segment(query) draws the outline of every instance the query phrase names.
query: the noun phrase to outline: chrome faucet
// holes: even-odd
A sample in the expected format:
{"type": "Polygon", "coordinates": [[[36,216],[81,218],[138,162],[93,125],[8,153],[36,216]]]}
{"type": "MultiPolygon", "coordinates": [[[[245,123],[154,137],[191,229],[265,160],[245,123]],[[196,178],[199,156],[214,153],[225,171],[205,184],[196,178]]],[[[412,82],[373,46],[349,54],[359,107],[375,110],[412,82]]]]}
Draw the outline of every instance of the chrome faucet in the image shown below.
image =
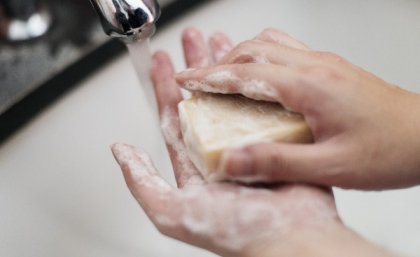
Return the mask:
{"type": "Polygon", "coordinates": [[[152,36],[155,30],[155,24],[160,15],[160,7],[156,0],[90,0],[94,8],[97,12],[100,18],[101,23],[105,33],[112,37],[116,37],[119,38],[126,43],[131,43],[143,40],[152,36]]]}

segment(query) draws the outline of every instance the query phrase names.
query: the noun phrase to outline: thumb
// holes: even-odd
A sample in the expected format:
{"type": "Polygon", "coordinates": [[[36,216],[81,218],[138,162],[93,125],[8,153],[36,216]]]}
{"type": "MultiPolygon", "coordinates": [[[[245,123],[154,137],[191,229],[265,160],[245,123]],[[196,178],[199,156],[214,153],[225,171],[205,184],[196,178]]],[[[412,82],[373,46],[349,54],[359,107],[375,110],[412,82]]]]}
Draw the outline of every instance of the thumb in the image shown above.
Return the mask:
{"type": "Polygon", "coordinates": [[[333,156],[334,152],[330,150],[330,147],[322,143],[314,144],[271,143],[270,143],[260,143],[262,144],[251,145],[240,148],[227,149],[222,155],[220,165],[218,171],[226,174],[229,179],[248,182],[253,181],[282,182],[310,182],[325,185],[329,185],[336,182],[332,170],[326,167],[329,160],[334,160],[333,156]]]}

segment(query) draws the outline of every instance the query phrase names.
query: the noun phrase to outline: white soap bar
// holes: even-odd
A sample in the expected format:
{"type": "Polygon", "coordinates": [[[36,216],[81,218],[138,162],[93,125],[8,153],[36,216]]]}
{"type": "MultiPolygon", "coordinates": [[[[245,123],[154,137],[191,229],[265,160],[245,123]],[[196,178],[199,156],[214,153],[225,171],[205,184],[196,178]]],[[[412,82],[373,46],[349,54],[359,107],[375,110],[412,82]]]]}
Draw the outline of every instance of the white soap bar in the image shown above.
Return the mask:
{"type": "Polygon", "coordinates": [[[229,147],[233,147],[258,142],[272,142],[277,141],[288,142],[305,143],[312,142],[312,134],[302,115],[285,110],[280,104],[261,101],[257,101],[237,95],[227,95],[203,93],[183,101],[178,106],[183,137],[190,159],[207,180],[224,180],[223,174],[215,173],[223,150],[229,147]]]}

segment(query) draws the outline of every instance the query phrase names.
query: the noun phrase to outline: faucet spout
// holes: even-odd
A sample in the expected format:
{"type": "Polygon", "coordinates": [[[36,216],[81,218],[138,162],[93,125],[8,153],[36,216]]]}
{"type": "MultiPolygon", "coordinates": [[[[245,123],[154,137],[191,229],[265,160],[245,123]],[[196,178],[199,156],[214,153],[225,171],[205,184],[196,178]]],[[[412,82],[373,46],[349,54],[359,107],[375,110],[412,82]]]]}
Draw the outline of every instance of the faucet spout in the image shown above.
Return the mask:
{"type": "Polygon", "coordinates": [[[118,37],[126,43],[132,43],[146,39],[152,36],[155,30],[155,24],[160,15],[160,7],[156,0],[89,0],[98,14],[105,33],[112,37],[118,37]]]}

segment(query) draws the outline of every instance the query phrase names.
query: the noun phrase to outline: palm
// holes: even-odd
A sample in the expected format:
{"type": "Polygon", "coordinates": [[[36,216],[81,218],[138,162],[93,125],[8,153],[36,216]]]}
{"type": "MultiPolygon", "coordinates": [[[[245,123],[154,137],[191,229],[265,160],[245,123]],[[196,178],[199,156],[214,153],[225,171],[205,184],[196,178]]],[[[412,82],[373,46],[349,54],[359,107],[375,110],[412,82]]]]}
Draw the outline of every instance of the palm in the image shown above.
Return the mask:
{"type": "Polygon", "coordinates": [[[329,193],[318,189],[295,185],[280,186],[274,189],[251,188],[230,184],[212,184],[204,186],[189,186],[178,192],[175,201],[181,210],[181,216],[175,217],[178,226],[188,231],[184,239],[199,246],[210,247],[214,250],[236,252],[260,240],[268,239],[279,233],[285,232],[298,223],[306,222],[311,223],[317,223],[336,218],[336,213],[332,197],[329,193]]]}
{"type": "MultiPolygon", "coordinates": [[[[269,188],[257,187],[247,187],[242,185],[229,183],[197,183],[200,179],[191,180],[177,189],[171,186],[159,176],[146,155],[130,146],[124,145],[117,145],[113,147],[114,153],[124,172],[127,183],[130,189],[159,231],[169,236],[200,247],[207,249],[225,256],[236,256],[244,249],[262,241],[267,241],[275,235],[283,234],[299,226],[321,227],[325,223],[339,221],[331,192],[324,189],[294,184],[281,185],[269,188]]],[[[192,171],[187,171],[192,175],[192,171]]]]}

